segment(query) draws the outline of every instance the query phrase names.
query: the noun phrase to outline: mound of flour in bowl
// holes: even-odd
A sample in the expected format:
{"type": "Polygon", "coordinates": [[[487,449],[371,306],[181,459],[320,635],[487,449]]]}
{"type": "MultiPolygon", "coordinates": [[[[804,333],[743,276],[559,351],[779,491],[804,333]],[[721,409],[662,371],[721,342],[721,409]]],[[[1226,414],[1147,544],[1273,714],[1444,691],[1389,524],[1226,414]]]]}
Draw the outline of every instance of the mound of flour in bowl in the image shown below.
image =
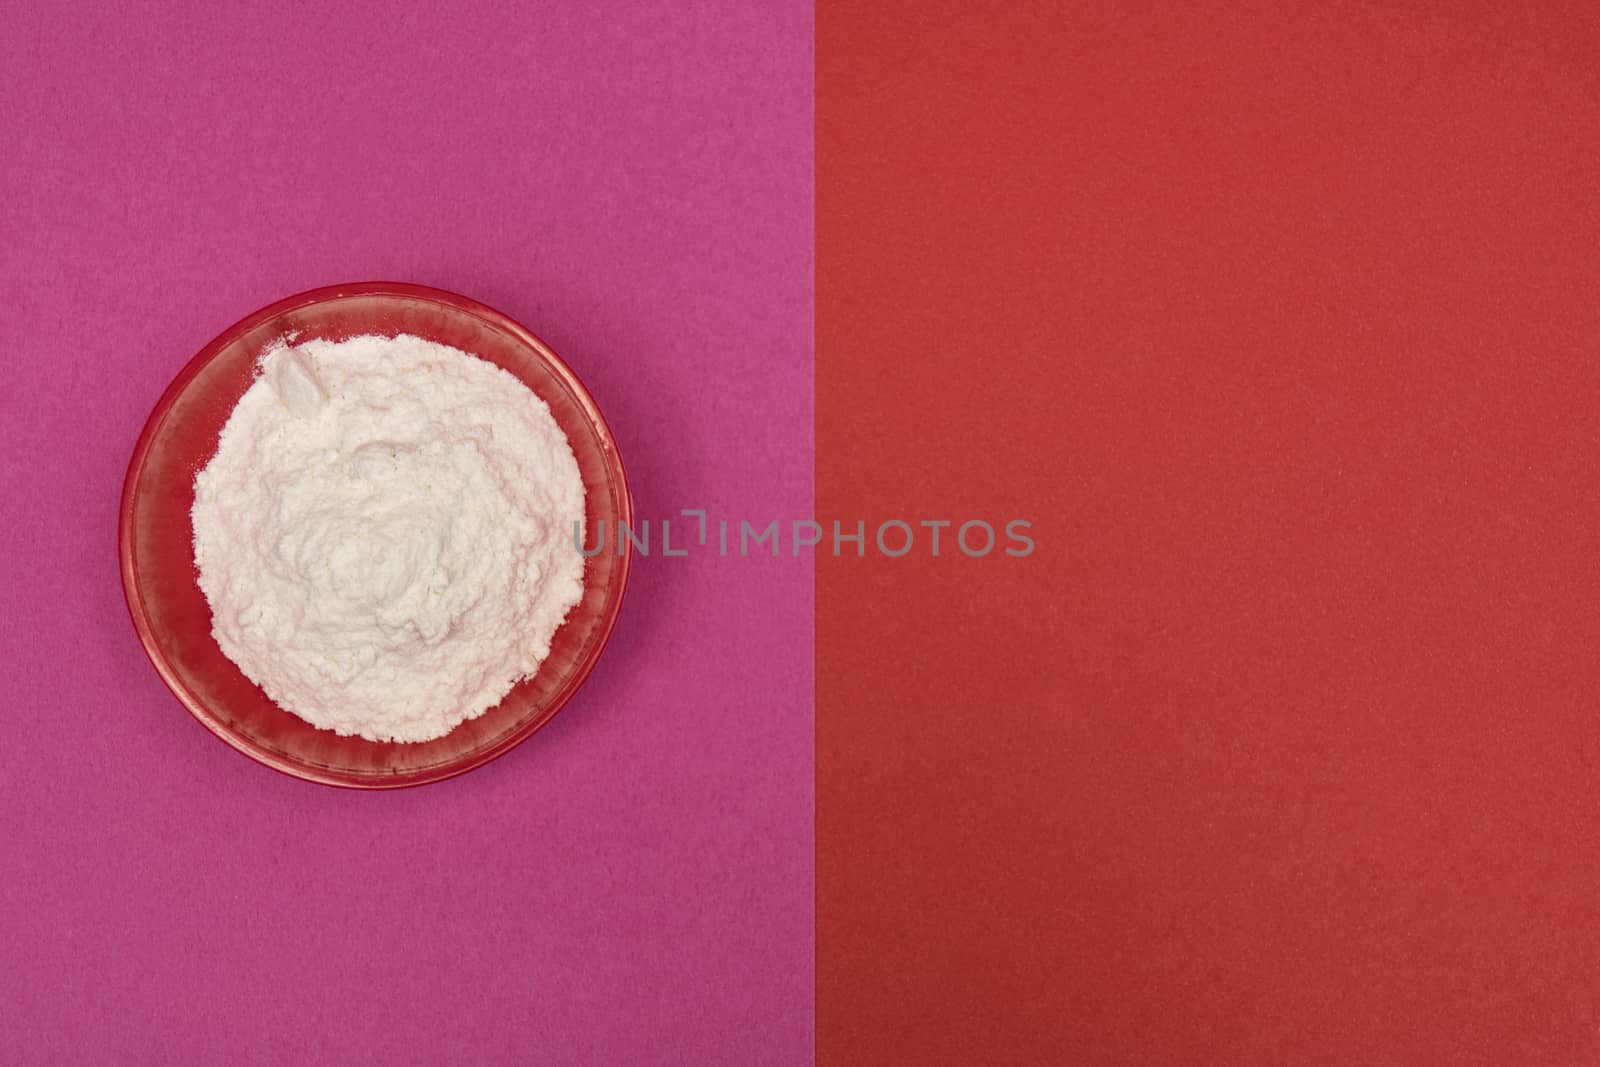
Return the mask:
{"type": "Polygon", "coordinates": [[[224,426],[216,455],[197,477],[193,521],[199,584],[213,611],[213,633],[224,653],[279,705],[318,727],[375,740],[433,740],[498,703],[516,682],[532,674],[549,653],[551,637],[581,595],[584,562],[571,533],[584,516],[584,490],[575,456],[546,404],[507,371],[454,348],[406,335],[279,346],[263,356],[260,373],[224,426]]]}

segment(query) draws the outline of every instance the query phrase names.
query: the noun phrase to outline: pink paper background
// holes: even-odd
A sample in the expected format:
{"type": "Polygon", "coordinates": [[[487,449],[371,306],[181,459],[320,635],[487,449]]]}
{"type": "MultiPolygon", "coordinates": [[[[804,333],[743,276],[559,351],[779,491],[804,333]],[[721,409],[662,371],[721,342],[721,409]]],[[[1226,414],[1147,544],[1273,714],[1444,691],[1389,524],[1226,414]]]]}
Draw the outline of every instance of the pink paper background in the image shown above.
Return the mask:
{"type": "Polygon", "coordinates": [[[283,778],[227,750],[188,716],[145,661],[123,608],[115,555],[116,502],[128,456],[149,407],[186,358],[234,319],[283,295],[333,281],[399,278],[456,289],[522,318],[579,370],[615,428],[644,518],[697,506],[751,519],[802,517],[811,511],[811,14],[808,4],[302,5],[264,2],[218,18],[215,5],[115,5],[115,15],[11,7],[0,46],[0,359],[0,500],[4,739],[0,746],[0,1014],[7,1062],[805,1063],[812,1050],[812,572],[803,561],[640,560],[614,642],[588,685],[548,729],[497,763],[447,783],[382,796],[336,791],[283,778]]]}

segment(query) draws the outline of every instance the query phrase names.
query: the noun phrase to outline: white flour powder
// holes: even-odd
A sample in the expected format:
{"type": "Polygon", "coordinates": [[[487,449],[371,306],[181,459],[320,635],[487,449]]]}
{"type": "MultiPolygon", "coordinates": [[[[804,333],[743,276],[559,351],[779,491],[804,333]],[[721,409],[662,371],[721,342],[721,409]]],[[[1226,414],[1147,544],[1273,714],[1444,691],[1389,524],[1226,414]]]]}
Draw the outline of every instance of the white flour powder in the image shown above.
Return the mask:
{"type": "Polygon", "coordinates": [[[584,517],[584,491],[574,454],[545,403],[507,372],[453,348],[404,335],[280,346],[263,357],[260,377],[243,396],[222,432],[218,452],[197,478],[193,519],[200,586],[212,608],[215,637],[225,654],[278,704],[318,727],[377,740],[422,741],[436,738],[493,706],[547,657],[552,636],[580,595],[584,561],[570,533],[584,517]]]}

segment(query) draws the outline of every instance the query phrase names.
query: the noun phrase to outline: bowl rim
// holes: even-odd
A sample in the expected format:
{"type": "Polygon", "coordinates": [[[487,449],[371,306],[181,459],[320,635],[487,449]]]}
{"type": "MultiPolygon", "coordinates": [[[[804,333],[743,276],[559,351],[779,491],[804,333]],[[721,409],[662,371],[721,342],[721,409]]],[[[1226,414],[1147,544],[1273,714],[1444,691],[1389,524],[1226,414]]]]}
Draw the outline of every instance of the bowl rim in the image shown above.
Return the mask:
{"type": "Polygon", "coordinates": [[[290,777],[336,787],[359,790],[397,789],[444,781],[499,758],[550,722],[582,685],[596,665],[613,632],[626,591],[633,553],[623,537],[612,581],[615,589],[599,619],[596,639],[565,684],[539,713],[493,744],[457,760],[412,772],[378,776],[347,775],[296,761],[261,746],[227,726],[181,681],[156,637],[134,569],[135,548],[134,519],[140,477],[156,437],[177,400],[198,374],[234,340],[275,316],[331,300],[360,296],[396,296],[436,303],[476,317],[513,336],[535,351],[571,392],[600,437],[608,470],[618,487],[619,523],[632,526],[632,502],[623,462],[611,430],[582,380],[545,342],[511,316],[478,301],[447,290],[408,282],[370,281],[323,286],[295,294],[250,313],[222,331],[190,359],[166,387],[143,425],[126,471],[118,512],[118,552],[125,601],[143,650],[166,686],[207,730],[240,754],[290,777]]]}

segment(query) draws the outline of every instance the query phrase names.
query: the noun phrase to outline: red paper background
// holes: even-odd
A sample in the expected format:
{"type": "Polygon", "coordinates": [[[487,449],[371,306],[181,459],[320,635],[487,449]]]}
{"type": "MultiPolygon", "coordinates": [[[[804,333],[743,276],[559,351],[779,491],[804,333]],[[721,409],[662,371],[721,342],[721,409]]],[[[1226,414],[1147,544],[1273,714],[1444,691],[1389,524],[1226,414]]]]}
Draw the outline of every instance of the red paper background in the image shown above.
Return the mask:
{"type": "Polygon", "coordinates": [[[1600,1062],[1600,851],[1596,477],[1600,448],[1600,8],[1580,3],[1417,5],[848,4],[822,0],[818,25],[818,510],[825,518],[1033,519],[1039,548],[1030,559],[824,559],[818,566],[818,1046],[820,1063],[1503,1064],[1600,1062]]]}

